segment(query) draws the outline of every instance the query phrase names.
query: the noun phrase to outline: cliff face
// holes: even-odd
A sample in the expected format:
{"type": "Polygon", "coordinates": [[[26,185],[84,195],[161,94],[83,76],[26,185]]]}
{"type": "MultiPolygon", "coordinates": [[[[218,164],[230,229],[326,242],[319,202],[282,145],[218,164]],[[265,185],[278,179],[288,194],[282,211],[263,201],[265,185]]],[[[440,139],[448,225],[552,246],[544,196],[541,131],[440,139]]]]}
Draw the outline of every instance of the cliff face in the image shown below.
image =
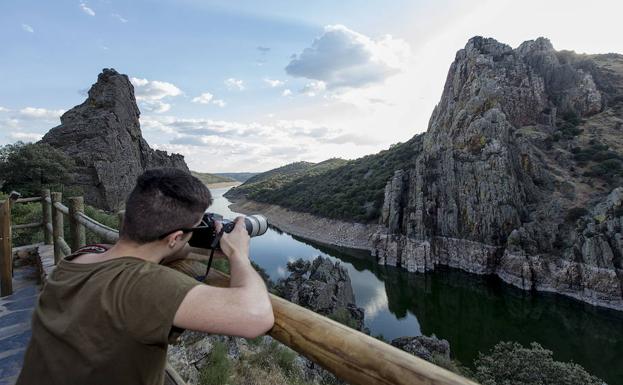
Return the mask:
{"type": "Polygon", "coordinates": [[[547,39],[526,42],[515,49],[491,39],[474,37],[458,53],[450,68],[440,103],[435,108],[412,167],[396,171],[386,186],[381,222],[385,227],[371,237],[378,262],[420,272],[433,270],[438,263],[481,274],[496,274],[506,281],[522,288],[559,292],[594,304],[623,309],[623,192],[621,175],[623,110],[623,55],[583,55],[555,51],[547,39]]]}
{"type": "Polygon", "coordinates": [[[61,116],[61,125],[51,129],[41,140],[61,150],[74,159],[77,166],[72,176],[72,184],[83,188],[86,203],[107,210],[116,210],[120,208],[134,185],[137,177],[146,169],[161,167],[174,167],[190,172],[182,155],[176,154],[168,155],[165,151],[152,150],[141,135],[139,119],[140,114],[134,94],[134,89],[127,76],[118,73],[113,69],[104,69],[88,93],[88,97],[85,102],[73,108],[61,116]]]}

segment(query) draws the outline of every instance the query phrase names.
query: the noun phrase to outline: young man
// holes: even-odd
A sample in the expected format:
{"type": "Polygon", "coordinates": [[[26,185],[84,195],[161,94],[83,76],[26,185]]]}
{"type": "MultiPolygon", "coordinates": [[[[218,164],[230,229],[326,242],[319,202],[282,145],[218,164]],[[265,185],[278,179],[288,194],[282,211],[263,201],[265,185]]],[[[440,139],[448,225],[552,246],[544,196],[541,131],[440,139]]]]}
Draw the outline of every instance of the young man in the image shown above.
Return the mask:
{"type": "Polygon", "coordinates": [[[140,176],[126,203],[126,210],[119,241],[112,247],[99,253],[75,253],[61,260],[49,277],[41,293],[33,316],[32,335],[17,385],[49,384],[104,385],[140,384],[153,385],[163,383],[168,342],[178,328],[253,338],[271,329],[274,321],[271,304],[264,282],[251,266],[249,259],[249,239],[242,218],[237,218],[234,230],[221,236],[220,247],[230,261],[231,279],[229,288],[212,287],[158,263],[183,253],[192,234],[191,228],[199,224],[203,214],[212,201],[211,192],[196,178],[178,169],[157,169],[147,171],[140,176]]]}

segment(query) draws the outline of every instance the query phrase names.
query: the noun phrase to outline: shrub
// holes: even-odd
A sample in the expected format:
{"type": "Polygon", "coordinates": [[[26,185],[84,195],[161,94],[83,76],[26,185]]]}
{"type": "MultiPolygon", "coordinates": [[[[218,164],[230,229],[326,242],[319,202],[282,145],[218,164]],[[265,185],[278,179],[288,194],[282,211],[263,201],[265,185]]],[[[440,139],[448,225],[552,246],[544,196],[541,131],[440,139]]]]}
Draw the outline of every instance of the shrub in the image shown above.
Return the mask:
{"type": "Polygon", "coordinates": [[[565,218],[565,221],[569,223],[574,223],[583,216],[589,213],[590,212],[586,209],[582,207],[574,207],[570,209],[569,209],[565,218]]]}
{"type": "Polygon", "coordinates": [[[61,192],[68,179],[69,173],[74,166],[73,160],[59,150],[47,144],[18,142],[0,147],[0,172],[2,187],[2,191],[8,192],[12,190],[16,190],[26,197],[39,195],[42,188],[48,187],[61,192]]]}
{"type": "Polygon", "coordinates": [[[232,365],[227,355],[227,350],[226,345],[222,342],[219,341],[215,342],[212,350],[208,356],[207,362],[203,367],[200,373],[200,383],[203,385],[217,385],[226,384],[232,373],[232,365]]]}
{"type": "Polygon", "coordinates": [[[528,349],[515,342],[499,342],[489,354],[479,354],[479,358],[475,362],[475,379],[483,385],[545,385],[549,384],[582,385],[602,385],[604,382],[598,378],[589,374],[579,364],[554,361],[552,351],[545,349],[540,344],[533,342],[528,349]]]}

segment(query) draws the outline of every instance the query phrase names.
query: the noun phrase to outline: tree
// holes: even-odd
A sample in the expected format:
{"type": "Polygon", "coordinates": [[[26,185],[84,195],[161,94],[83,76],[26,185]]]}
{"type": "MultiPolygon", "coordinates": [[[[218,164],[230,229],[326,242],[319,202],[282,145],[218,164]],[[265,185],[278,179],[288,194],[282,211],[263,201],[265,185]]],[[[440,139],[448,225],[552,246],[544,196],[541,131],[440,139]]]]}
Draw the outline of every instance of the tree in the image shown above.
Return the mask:
{"type": "Polygon", "coordinates": [[[476,380],[483,385],[600,385],[605,384],[602,380],[586,372],[584,368],[577,364],[557,361],[553,360],[553,353],[534,341],[528,349],[516,342],[499,342],[487,356],[481,353],[475,362],[476,370],[476,380]]]}
{"type": "Polygon", "coordinates": [[[47,144],[39,143],[23,143],[22,141],[0,147],[0,185],[2,191],[7,192],[14,190],[20,192],[24,196],[39,195],[41,188],[62,189],[63,185],[68,182],[68,176],[74,166],[74,161],[61,151],[47,144]]]}

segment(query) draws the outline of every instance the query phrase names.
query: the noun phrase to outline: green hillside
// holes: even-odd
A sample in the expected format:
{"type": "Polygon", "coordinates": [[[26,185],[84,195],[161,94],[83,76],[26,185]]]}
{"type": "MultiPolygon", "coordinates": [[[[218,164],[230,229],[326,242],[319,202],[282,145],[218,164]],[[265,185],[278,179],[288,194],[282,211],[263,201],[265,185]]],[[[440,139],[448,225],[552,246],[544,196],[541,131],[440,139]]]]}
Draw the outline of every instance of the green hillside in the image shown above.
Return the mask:
{"type": "Polygon", "coordinates": [[[213,173],[213,175],[226,177],[240,182],[244,182],[248,180],[250,178],[258,174],[259,173],[249,172],[235,172],[233,173],[213,173]]]}
{"type": "Polygon", "coordinates": [[[365,222],[378,220],[383,202],[385,185],[396,170],[410,166],[415,156],[420,151],[422,135],[418,135],[406,142],[397,144],[377,154],[367,156],[354,160],[331,159],[317,164],[302,162],[290,164],[258,175],[225,194],[231,198],[243,196],[256,201],[276,204],[296,210],[332,218],[365,222]]]}
{"type": "Polygon", "coordinates": [[[191,174],[201,180],[204,184],[208,184],[228,182],[235,182],[237,181],[232,178],[231,178],[219,175],[208,173],[204,173],[193,171],[191,171],[191,174]]]}

